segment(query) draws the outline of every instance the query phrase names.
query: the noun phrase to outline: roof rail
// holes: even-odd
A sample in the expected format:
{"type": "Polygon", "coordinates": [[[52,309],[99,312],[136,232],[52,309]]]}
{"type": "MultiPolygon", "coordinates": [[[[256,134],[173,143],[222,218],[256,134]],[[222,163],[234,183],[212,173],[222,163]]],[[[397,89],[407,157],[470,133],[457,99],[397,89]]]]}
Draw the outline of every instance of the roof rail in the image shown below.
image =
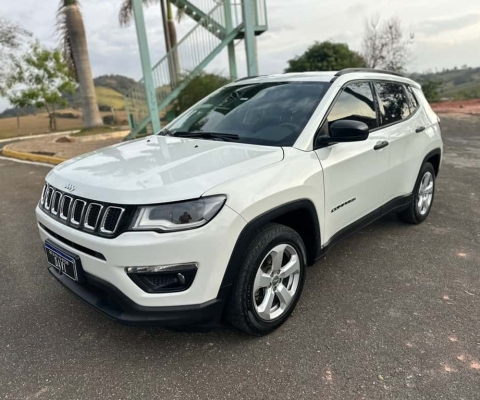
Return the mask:
{"type": "Polygon", "coordinates": [[[262,76],[260,75],[254,75],[252,76],[248,76],[241,78],[238,79],[233,82],[236,82],[242,81],[244,80],[256,78],[262,76]]]}
{"type": "Polygon", "coordinates": [[[375,69],[371,68],[346,68],[336,73],[331,81],[332,82],[336,80],[339,77],[349,73],[361,72],[376,73],[393,75],[403,77],[405,77],[401,74],[396,72],[384,70],[375,69]]]}

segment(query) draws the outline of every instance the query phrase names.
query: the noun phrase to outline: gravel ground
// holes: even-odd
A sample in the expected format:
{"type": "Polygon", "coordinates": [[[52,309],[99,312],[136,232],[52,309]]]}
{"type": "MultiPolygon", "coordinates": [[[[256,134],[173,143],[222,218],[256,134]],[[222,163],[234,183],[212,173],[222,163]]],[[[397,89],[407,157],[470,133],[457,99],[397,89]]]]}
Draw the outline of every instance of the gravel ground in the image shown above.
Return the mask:
{"type": "Polygon", "coordinates": [[[48,273],[34,217],[34,209],[48,168],[0,159],[0,180],[2,191],[0,198],[0,398],[5,399],[177,399],[479,399],[480,363],[480,118],[444,119],[445,158],[439,178],[433,209],[426,223],[416,226],[405,225],[392,216],[388,216],[335,246],[324,260],[309,270],[304,293],[292,318],[275,333],[263,338],[250,338],[225,329],[199,333],[130,328],[117,325],[83,305],[60,287],[48,273]]]}

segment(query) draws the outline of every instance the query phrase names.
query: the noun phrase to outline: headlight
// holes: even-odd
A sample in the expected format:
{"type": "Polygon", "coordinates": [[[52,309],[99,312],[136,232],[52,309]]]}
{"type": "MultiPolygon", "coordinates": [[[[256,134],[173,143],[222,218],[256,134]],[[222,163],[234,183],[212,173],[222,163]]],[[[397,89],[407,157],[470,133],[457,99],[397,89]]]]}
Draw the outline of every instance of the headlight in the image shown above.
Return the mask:
{"type": "Polygon", "coordinates": [[[146,206],[140,207],[134,219],[130,229],[133,230],[145,230],[178,231],[196,228],[204,225],[215,217],[225,203],[226,196],[213,196],[190,201],[150,206],[146,206]]]}

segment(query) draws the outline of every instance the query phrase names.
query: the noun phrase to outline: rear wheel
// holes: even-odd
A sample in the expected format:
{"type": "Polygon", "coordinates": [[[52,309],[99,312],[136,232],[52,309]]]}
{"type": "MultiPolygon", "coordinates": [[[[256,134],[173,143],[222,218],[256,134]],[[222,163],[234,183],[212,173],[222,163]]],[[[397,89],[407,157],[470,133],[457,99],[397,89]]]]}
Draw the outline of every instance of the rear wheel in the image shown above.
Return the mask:
{"type": "Polygon", "coordinates": [[[305,276],[305,264],[306,254],[304,244],[298,233],[288,227],[277,224],[269,224],[258,231],[252,240],[243,260],[238,276],[232,289],[226,310],[226,319],[234,326],[247,334],[258,335],[266,334],[274,330],[284,323],[292,312],[302,292],[305,276]]]}
{"type": "Polygon", "coordinates": [[[412,204],[405,210],[399,213],[399,217],[406,222],[414,224],[418,224],[424,221],[427,217],[431,209],[433,203],[435,188],[435,172],[432,164],[427,162],[423,165],[417,180],[414,191],[412,204]]]}

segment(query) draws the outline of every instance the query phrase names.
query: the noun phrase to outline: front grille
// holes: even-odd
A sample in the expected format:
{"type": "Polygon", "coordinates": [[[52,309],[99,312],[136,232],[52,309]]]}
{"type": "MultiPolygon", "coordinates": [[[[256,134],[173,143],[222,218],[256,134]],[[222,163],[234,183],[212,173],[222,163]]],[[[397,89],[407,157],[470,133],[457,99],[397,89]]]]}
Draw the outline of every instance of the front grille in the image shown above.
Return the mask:
{"type": "Polygon", "coordinates": [[[51,217],[63,223],[92,234],[108,237],[116,237],[127,229],[130,221],[135,211],[136,206],[121,206],[98,202],[91,202],[90,200],[70,195],[58,190],[47,184],[44,189],[40,203],[40,208],[51,217]]]}

